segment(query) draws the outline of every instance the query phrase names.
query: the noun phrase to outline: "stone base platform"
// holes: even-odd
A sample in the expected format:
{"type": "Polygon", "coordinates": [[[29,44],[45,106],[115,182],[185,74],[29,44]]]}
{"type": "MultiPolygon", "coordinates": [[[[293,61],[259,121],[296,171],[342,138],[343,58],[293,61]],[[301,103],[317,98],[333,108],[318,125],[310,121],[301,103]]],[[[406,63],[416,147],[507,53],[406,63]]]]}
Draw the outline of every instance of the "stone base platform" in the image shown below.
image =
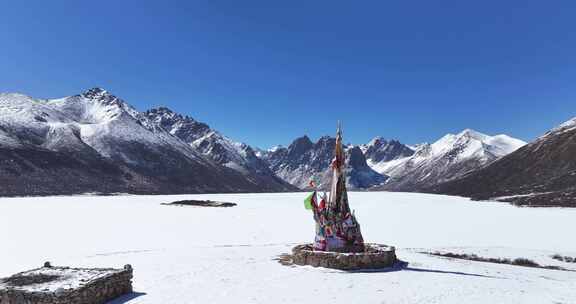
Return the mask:
{"type": "Polygon", "coordinates": [[[378,244],[365,244],[364,252],[346,253],[337,252],[317,251],[313,250],[312,244],[303,244],[294,247],[292,251],[291,262],[297,265],[309,265],[315,267],[322,267],[343,270],[381,269],[393,266],[397,260],[394,247],[378,244]]]}
{"type": "Polygon", "coordinates": [[[131,266],[127,265],[122,269],[53,267],[47,262],[44,267],[23,272],[0,280],[0,304],[103,304],[122,295],[132,292],[132,279],[133,271],[131,266]]]}

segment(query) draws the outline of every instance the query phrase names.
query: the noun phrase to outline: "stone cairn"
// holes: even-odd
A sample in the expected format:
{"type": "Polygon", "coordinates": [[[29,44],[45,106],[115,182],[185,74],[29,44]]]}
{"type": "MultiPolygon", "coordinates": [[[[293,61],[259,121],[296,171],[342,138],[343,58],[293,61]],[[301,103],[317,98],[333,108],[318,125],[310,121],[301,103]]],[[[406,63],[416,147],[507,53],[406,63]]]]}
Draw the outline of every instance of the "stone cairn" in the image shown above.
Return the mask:
{"type": "Polygon", "coordinates": [[[291,256],[291,263],[302,266],[307,265],[315,267],[322,267],[349,271],[353,270],[374,269],[381,269],[393,266],[397,260],[394,247],[377,244],[364,244],[365,248],[363,252],[344,253],[340,252],[320,251],[314,250],[312,244],[302,244],[294,247],[291,256]]]}
{"type": "Polygon", "coordinates": [[[0,304],[103,304],[118,297],[132,292],[132,286],[133,268],[128,264],[123,269],[85,268],[53,267],[46,261],[44,267],[20,273],[4,279],[0,279],[0,304]],[[61,287],[57,288],[48,288],[47,284],[54,285],[67,280],[77,280],[82,281],[78,286],[70,288],[61,287]],[[87,271],[94,274],[91,279],[82,278],[81,274],[87,271]],[[79,278],[75,278],[70,273],[77,273],[79,278]]]}
{"type": "MultiPolygon", "coordinates": [[[[305,200],[305,207],[312,210],[316,224],[316,236],[313,244],[306,244],[295,246],[289,259],[292,264],[331,268],[345,270],[379,269],[393,266],[397,260],[394,247],[376,244],[365,244],[360,230],[360,226],[353,212],[350,210],[346,188],[345,163],[344,151],[342,145],[342,132],[339,124],[337,132],[334,158],[332,162],[332,183],[329,197],[324,196],[318,203],[316,190],[305,200]]],[[[311,181],[311,187],[316,188],[315,184],[311,181]]]]}

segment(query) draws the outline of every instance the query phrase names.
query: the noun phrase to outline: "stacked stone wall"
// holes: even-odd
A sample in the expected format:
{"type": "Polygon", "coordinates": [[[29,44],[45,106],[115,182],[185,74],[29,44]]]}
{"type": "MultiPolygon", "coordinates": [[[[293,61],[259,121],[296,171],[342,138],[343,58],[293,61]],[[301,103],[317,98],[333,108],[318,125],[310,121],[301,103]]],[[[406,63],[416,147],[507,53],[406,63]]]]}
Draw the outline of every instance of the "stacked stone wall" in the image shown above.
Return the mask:
{"type": "Polygon", "coordinates": [[[115,272],[101,278],[99,278],[79,288],[67,290],[62,289],[51,292],[45,292],[39,291],[33,292],[15,288],[9,288],[0,290],[0,304],[103,304],[122,295],[132,292],[132,284],[133,270],[128,264],[123,270],[115,272]]]}
{"type": "Polygon", "coordinates": [[[315,267],[322,267],[343,270],[381,269],[393,266],[397,260],[394,247],[375,244],[365,244],[365,249],[363,252],[351,253],[346,253],[322,251],[314,251],[311,244],[305,244],[293,247],[292,262],[297,265],[309,265],[315,267]]]}

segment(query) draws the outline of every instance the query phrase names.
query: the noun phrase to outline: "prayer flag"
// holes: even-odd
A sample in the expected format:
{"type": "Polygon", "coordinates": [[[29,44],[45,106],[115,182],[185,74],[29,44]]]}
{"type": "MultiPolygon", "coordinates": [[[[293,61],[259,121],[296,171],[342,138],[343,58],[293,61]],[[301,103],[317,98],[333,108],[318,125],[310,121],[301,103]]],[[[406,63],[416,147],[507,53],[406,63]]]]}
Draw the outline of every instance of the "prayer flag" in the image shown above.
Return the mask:
{"type": "Polygon", "coordinates": [[[316,192],[312,192],[304,201],[304,203],[305,209],[309,210],[313,210],[315,205],[315,198],[316,192]]]}

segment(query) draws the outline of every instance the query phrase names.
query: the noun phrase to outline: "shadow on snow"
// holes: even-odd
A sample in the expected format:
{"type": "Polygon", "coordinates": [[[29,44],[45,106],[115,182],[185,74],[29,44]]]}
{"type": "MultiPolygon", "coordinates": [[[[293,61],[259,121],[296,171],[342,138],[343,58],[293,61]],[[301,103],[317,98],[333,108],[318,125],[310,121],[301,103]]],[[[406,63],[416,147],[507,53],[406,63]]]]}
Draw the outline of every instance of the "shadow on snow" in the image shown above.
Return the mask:
{"type": "Polygon", "coordinates": [[[448,274],[453,275],[468,276],[485,278],[504,279],[500,277],[489,276],[480,274],[461,272],[455,271],[448,271],[432,269],[409,267],[409,262],[399,260],[391,267],[379,269],[371,269],[357,270],[343,271],[349,273],[382,273],[402,271],[410,271],[426,273],[448,274]]]}
{"type": "Polygon", "coordinates": [[[142,296],[146,295],[146,293],[136,292],[131,292],[133,293],[126,294],[119,297],[113,300],[106,303],[107,304],[119,304],[128,303],[132,300],[142,296]]]}

